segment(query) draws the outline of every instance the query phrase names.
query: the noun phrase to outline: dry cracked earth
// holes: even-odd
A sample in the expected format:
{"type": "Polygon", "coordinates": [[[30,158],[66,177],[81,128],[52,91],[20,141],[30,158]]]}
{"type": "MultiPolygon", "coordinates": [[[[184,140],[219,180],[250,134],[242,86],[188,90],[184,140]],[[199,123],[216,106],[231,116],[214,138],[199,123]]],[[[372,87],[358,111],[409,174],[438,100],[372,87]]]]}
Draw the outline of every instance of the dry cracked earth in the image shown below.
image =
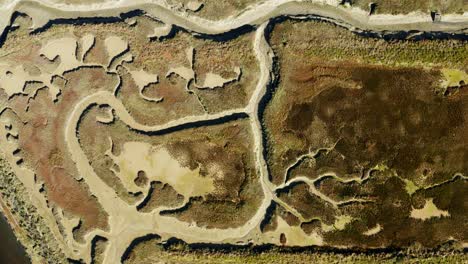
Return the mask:
{"type": "Polygon", "coordinates": [[[0,37],[0,208],[32,263],[242,263],[355,262],[395,261],[403,254],[408,262],[434,254],[442,257],[426,261],[456,263],[467,261],[468,99],[468,19],[465,6],[456,1],[415,2],[402,7],[396,0],[369,5],[367,1],[217,1],[76,1],[20,1],[3,1],[0,37]]]}

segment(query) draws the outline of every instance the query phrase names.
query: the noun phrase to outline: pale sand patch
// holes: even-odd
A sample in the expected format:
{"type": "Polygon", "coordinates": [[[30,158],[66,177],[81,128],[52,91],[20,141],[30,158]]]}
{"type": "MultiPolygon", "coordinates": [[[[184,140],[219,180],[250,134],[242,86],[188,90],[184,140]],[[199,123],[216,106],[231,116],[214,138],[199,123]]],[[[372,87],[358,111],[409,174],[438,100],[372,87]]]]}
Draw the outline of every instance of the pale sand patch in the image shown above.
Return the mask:
{"type": "Polygon", "coordinates": [[[201,176],[199,168],[192,170],[186,167],[182,167],[180,163],[174,158],[170,154],[165,148],[159,147],[155,147],[148,143],[140,142],[128,142],[123,145],[122,153],[118,156],[114,156],[109,150],[107,153],[119,167],[119,171],[112,170],[120,178],[124,186],[129,192],[136,193],[145,190],[134,183],[139,171],[144,171],[150,181],[159,181],[165,184],[169,184],[177,192],[186,198],[198,196],[203,196],[214,191],[213,179],[201,176]]]}
{"type": "Polygon", "coordinates": [[[116,57],[122,54],[129,49],[129,47],[128,42],[117,36],[110,36],[105,39],[105,45],[107,53],[109,57],[109,65],[111,64],[115,57],[116,57]]]}
{"type": "Polygon", "coordinates": [[[140,71],[130,71],[130,73],[132,77],[139,89],[139,94],[144,100],[152,102],[159,102],[164,98],[151,98],[143,94],[144,91],[149,85],[158,83],[159,79],[158,75],[149,73],[143,70],[138,70],[140,71]]]}
{"type": "Polygon", "coordinates": [[[65,71],[79,67],[81,64],[77,59],[76,53],[77,49],[77,40],[72,37],[63,37],[65,38],[56,39],[49,41],[46,45],[41,48],[40,54],[46,57],[48,60],[53,61],[57,58],[60,58],[60,64],[53,73],[53,75],[61,76],[65,71]]]}
{"type": "Polygon", "coordinates": [[[287,224],[285,220],[278,216],[277,225],[277,229],[273,231],[265,232],[265,240],[269,242],[277,245],[281,244],[280,238],[281,234],[284,234],[286,241],[285,245],[292,246],[304,246],[319,245],[323,245],[323,239],[317,232],[313,232],[309,235],[303,230],[298,226],[291,226],[287,224]]]}
{"type": "Polygon", "coordinates": [[[235,77],[226,79],[219,75],[211,72],[207,73],[204,80],[202,85],[198,85],[196,84],[197,89],[210,89],[221,88],[225,86],[227,84],[236,81],[238,81],[241,75],[241,71],[240,67],[236,67],[233,72],[237,73],[235,77]]]}
{"type": "Polygon", "coordinates": [[[111,123],[115,120],[114,111],[112,108],[108,107],[107,106],[104,110],[104,113],[102,113],[96,117],[96,121],[105,124],[111,123]]]}
{"type": "Polygon", "coordinates": [[[138,70],[140,71],[130,71],[130,73],[137,86],[141,89],[144,89],[147,85],[155,83],[159,82],[158,81],[158,75],[149,73],[143,70],[138,70]]]}
{"type": "Polygon", "coordinates": [[[25,71],[23,66],[19,65],[15,67],[12,67],[8,65],[0,65],[0,86],[6,93],[10,98],[14,95],[23,93],[26,82],[30,80],[29,74],[25,71]]]}
{"type": "Polygon", "coordinates": [[[186,51],[186,56],[189,61],[190,65],[189,67],[182,66],[170,68],[166,74],[166,78],[172,76],[170,75],[175,74],[186,80],[186,87],[185,87],[188,91],[190,82],[195,79],[195,73],[193,69],[194,55],[194,49],[193,47],[189,47],[186,51]]]}
{"type": "Polygon", "coordinates": [[[125,22],[126,23],[130,26],[135,26],[138,22],[136,18],[128,18],[124,20],[125,22]]]}
{"type": "Polygon", "coordinates": [[[440,217],[444,216],[445,217],[449,217],[450,215],[448,211],[445,211],[438,209],[434,203],[432,198],[428,199],[426,199],[426,203],[422,209],[415,209],[413,208],[411,212],[410,217],[417,219],[426,220],[435,217],[440,217]]]}
{"type": "Polygon", "coordinates": [[[203,3],[198,1],[191,1],[187,3],[186,8],[191,11],[196,12],[200,10],[203,6],[203,3]]]}
{"type": "Polygon", "coordinates": [[[331,225],[327,225],[322,223],[322,230],[325,232],[329,232],[337,230],[344,230],[347,224],[352,223],[350,222],[354,219],[350,216],[346,215],[341,215],[336,217],[335,222],[331,225]]]}
{"type": "Polygon", "coordinates": [[[124,62],[129,63],[133,62],[134,58],[135,57],[131,54],[129,53],[125,55],[122,58],[122,63],[124,62]]]}
{"type": "Polygon", "coordinates": [[[47,73],[42,73],[41,75],[33,76],[26,72],[23,65],[14,66],[2,64],[0,64],[0,89],[3,89],[9,98],[21,94],[26,95],[30,98],[34,98],[36,95],[38,90],[48,87],[49,92],[54,99],[55,100],[60,92],[60,88],[56,86],[51,83],[51,75],[47,73]],[[44,84],[45,87],[41,87],[30,92],[26,93],[24,90],[27,82],[38,82],[44,84]]]}
{"type": "Polygon", "coordinates": [[[380,232],[381,230],[382,232],[382,226],[381,228],[380,224],[377,224],[376,226],[372,228],[367,231],[363,232],[363,235],[367,236],[371,236],[376,234],[380,232]]]}
{"type": "Polygon", "coordinates": [[[60,93],[61,89],[52,83],[53,78],[57,76],[62,77],[64,73],[78,68],[84,65],[82,61],[86,54],[94,45],[95,39],[93,35],[87,34],[79,41],[82,48],[82,53],[79,59],[77,59],[78,40],[74,37],[66,37],[50,40],[41,47],[40,51],[40,55],[50,61],[54,61],[59,60],[59,65],[51,72],[42,72],[38,75],[31,75],[26,71],[22,65],[16,66],[8,65],[4,64],[0,65],[0,88],[3,88],[9,97],[18,94],[23,94],[27,95],[31,98],[35,97],[37,90],[28,94],[24,93],[24,89],[27,82],[37,82],[41,83],[45,86],[39,89],[48,88],[49,92],[55,101],[60,93]]]}
{"type": "Polygon", "coordinates": [[[75,228],[79,226],[81,221],[80,218],[76,217],[67,217],[61,208],[57,208],[57,214],[63,227],[63,231],[65,236],[65,242],[67,243],[68,247],[73,248],[74,238],[73,232],[75,228]]]}
{"type": "Polygon", "coordinates": [[[131,53],[127,53],[119,57],[115,60],[115,63],[111,63],[113,64],[109,67],[109,70],[114,71],[116,71],[118,67],[124,65],[124,63],[132,63],[134,59],[134,57],[131,53]]]}
{"type": "Polygon", "coordinates": [[[82,49],[82,52],[80,60],[83,61],[88,53],[94,45],[95,43],[95,36],[90,34],[87,34],[81,38],[80,41],[80,45],[82,49]]]}
{"type": "Polygon", "coordinates": [[[192,69],[187,67],[181,66],[179,67],[175,67],[170,69],[166,75],[166,77],[167,77],[173,74],[179,75],[182,78],[186,80],[192,80],[194,77],[194,73],[192,69]]]}
{"type": "Polygon", "coordinates": [[[148,38],[155,38],[160,39],[158,38],[164,37],[169,35],[172,29],[172,24],[166,24],[162,26],[158,26],[154,27],[153,32],[153,33],[147,35],[148,38]]]}

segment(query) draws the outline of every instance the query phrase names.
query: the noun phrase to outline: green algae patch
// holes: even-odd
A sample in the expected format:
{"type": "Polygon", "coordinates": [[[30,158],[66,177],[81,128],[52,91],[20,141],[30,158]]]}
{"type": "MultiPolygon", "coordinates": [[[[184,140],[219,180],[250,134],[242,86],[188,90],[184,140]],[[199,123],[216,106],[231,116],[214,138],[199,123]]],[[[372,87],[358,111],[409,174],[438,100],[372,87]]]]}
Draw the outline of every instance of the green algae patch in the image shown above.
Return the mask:
{"type": "Polygon", "coordinates": [[[401,179],[404,181],[405,185],[405,189],[410,196],[418,190],[420,189],[420,187],[416,185],[413,181],[405,179],[401,179]]]}
{"type": "Polygon", "coordinates": [[[464,71],[457,69],[449,69],[445,68],[441,70],[441,72],[443,76],[442,87],[446,88],[449,87],[458,87],[464,85],[468,83],[468,74],[464,71]]]}

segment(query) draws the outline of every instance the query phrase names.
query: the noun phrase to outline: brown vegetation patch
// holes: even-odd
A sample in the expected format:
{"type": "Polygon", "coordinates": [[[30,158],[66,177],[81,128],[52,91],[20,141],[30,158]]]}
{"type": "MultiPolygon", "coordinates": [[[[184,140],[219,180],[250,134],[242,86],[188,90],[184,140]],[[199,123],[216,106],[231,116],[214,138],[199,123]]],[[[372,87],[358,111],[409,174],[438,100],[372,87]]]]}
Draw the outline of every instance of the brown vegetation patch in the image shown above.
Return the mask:
{"type": "Polygon", "coordinates": [[[329,146],[337,142],[333,150],[317,157],[311,164],[311,171],[303,173],[314,177],[326,168],[343,176],[361,176],[366,169],[383,164],[395,169],[398,175],[424,185],[432,184],[452,177],[454,173],[467,171],[466,149],[463,141],[468,130],[464,120],[467,112],[467,99],[447,100],[435,95],[433,88],[436,72],[409,68],[391,69],[339,63],[335,66],[313,66],[305,73],[299,68],[283,91],[278,92],[266,116],[273,142],[284,142],[284,137],[289,140],[281,147],[285,150],[273,152],[271,163],[273,168],[279,168],[273,174],[275,180],[280,180],[287,164],[292,164],[297,157],[294,153],[306,153],[308,148],[316,148],[329,146]],[[427,171],[434,171],[432,177],[414,174],[419,170],[423,163],[427,171]],[[309,72],[316,73],[307,83],[295,81],[309,72]],[[287,113],[283,119],[272,117],[274,110],[287,113]],[[340,86],[339,81],[347,81],[349,85],[359,88],[340,86]],[[305,85],[310,86],[303,96],[300,92],[305,85]],[[327,82],[331,78],[337,78],[338,82],[327,82]],[[321,135],[317,142],[317,132],[321,135]]]}
{"type": "MultiPolygon", "coordinates": [[[[445,41],[401,42],[382,43],[378,40],[360,38],[338,28],[321,23],[287,21],[275,26],[271,39],[275,53],[279,56],[280,82],[266,110],[264,121],[268,137],[268,159],[272,180],[276,185],[301,175],[313,179],[325,175],[335,175],[343,179],[328,178],[317,181],[314,186],[321,194],[335,202],[345,201],[349,199],[363,199],[369,202],[360,203],[356,202],[340,205],[329,213],[323,208],[314,212],[313,202],[317,200],[305,184],[301,183],[282,191],[280,198],[292,206],[307,218],[331,215],[327,224],[331,224],[336,216],[349,215],[354,219],[341,230],[334,230],[323,233],[325,242],[335,246],[379,247],[407,247],[415,243],[434,248],[456,234],[445,225],[458,225],[464,221],[450,215],[464,210],[457,199],[462,199],[463,193],[451,186],[456,182],[462,187],[466,181],[460,178],[452,181],[457,172],[466,175],[468,171],[467,135],[468,99],[463,92],[454,93],[447,97],[436,93],[441,77],[439,66],[449,65],[464,69],[459,63],[467,60],[466,55],[458,54],[456,46],[464,44],[453,41],[453,49],[445,50],[452,54],[445,58],[427,57],[426,49],[432,46],[436,50],[444,50],[445,41]],[[412,208],[422,208],[428,198],[434,198],[434,204],[440,210],[447,211],[450,216],[434,217],[425,220],[410,218],[412,208]],[[399,62],[409,62],[409,58],[413,58],[412,66],[430,59],[432,68],[401,66],[399,62]],[[442,184],[430,194],[426,194],[425,187],[442,184]],[[367,231],[377,226],[381,227],[376,234],[366,235],[367,231]],[[344,183],[343,180],[366,179],[368,180],[344,183]],[[380,60],[381,65],[363,64],[380,60]],[[370,55],[367,59],[360,53],[364,50],[370,55]],[[298,161],[299,156],[309,154],[306,158],[298,161]],[[322,150],[311,156],[318,148],[322,150]],[[409,47],[418,47],[417,52],[409,47]],[[401,49],[400,55],[394,52],[401,49]]],[[[319,228],[317,223],[302,223],[301,227],[308,232],[319,228]]],[[[466,241],[466,232],[458,232],[456,240],[466,241]]]]}
{"type": "MultiPolygon", "coordinates": [[[[96,200],[88,192],[86,186],[73,178],[79,175],[70,157],[63,137],[67,115],[71,110],[70,106],[86,95],[88,91],[101,88],[103,84],[114,82],[100,69],[89,69],[81,69],[82,76],[77,77],[75,72],[66,75],[69,81],[64,87],[58,102],[54,103],[46,90],[40,90],[35,98],[31,100],[29,110],[21,116],[23,120],[29,120],[19,130],[19,143],[27,165],[37,173],[39,181],[44,181],[47,197],[51,203],[56,204],[65,210],[82,219],[83,223],[80,228],[82,233],[94,228],[106,228],[107,215],[101,209],[96,200]]],[[[15,106],[15,98],[10,105],[15,106]]]]}

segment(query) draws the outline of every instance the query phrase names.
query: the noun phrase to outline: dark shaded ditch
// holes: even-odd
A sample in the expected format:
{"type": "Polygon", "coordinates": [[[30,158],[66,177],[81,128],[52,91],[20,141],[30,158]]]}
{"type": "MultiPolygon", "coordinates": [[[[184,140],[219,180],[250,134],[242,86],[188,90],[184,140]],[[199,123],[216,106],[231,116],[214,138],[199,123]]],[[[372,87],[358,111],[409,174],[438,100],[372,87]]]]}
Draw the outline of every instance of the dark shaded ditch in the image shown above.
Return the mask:
{"type": "Polygon", "coordinates": [[[238,120],[248,118],[248,114],[241,112],[237,112],[239,113],[234,113],[224,116],[218,118],[214,118],[209,120],[201,120],[193,121],[182,124],[167,128],[156,131],[150,131],[146,132],[144,131],[140,131],[130,128],[130,130],[135,131],[142,134],[153,136],[162,135],[172,133],[179,131],[195,128],[218,125],[238,120]]]}

